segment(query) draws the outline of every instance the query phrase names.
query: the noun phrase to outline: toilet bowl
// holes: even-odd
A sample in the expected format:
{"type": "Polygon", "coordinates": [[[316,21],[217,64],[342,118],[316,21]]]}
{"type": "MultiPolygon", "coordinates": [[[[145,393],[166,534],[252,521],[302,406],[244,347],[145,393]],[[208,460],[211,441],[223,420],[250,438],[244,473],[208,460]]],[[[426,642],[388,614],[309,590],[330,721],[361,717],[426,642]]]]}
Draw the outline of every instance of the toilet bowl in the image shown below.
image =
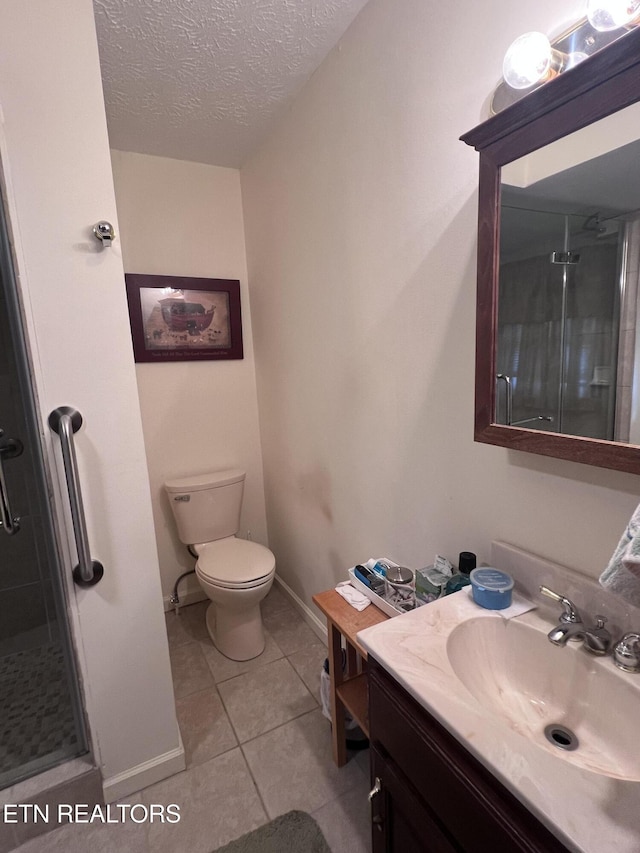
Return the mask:
{"type": "Polygon", "coordinates": [[[197,556],[195,571],[201,587],[211,601],[206,613],[207,630],[214,644],[222,654],[234,660],[243,661],[258,656],[264,649],[265,642],[260,609],[260,604],[271,588],[275,574],[275,557],[267,547],[251,541],[237,538],[245,473],[234,469],[166,481],[165,486],[181,542],[191,547],[197,556]]]}
{"type": "Polygon", "coordinates": [[[271,588],[275,574],[275,558],[271,551],[258,543],[231,537],[194,547],[198,557],[196,564],[196,575],[202,588],[211,601],[206,613],[207,630],[218,650],[231,659],[242,661],[258,656],[264,650],[265,642],[260,609],[260,604],[271,588]]]}

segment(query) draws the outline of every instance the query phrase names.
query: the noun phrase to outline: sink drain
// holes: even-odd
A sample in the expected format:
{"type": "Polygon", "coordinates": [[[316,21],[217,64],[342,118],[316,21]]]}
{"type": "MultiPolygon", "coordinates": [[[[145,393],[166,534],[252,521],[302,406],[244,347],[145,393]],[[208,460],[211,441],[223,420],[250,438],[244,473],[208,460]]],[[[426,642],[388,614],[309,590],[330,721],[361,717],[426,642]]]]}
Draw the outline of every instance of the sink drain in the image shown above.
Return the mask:
{"type": "Polygon", "coordinates": [[[545,736],[550,743],[560,749],[568,751],[576,750],[579,745],[579,741],[576,735],[570,729],[558,724],[549,724],[544,730],[545,736]]]}

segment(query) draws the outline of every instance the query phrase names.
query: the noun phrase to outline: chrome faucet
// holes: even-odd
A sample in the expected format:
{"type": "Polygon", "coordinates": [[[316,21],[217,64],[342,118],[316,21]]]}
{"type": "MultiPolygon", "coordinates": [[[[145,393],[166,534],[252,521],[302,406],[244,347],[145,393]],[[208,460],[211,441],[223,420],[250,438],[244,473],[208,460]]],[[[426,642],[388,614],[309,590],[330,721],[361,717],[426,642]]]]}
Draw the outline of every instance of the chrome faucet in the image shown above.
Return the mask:
{"type": "Polygon", "coordinates": [[[540,593],[562,604],[565,608],[559,618],[559,624],[549,632],[548,638],[554,645],[565,646],[568,641],[582,641],[586,650],[595,655],[605,655],[610,651],[612,640],[610,632],[605,628],[606,617],[599,615],[595,617],[596,625],[588,626],[577,608],[568,598],[544,586],[540,586],[540,593]]]}
{"type": "Polygon", "coordinates": [[[640,634],[635,632],[631,632],[624,635],[620,641],[615,645],[613,653],[614,663],[621,669],[627,672],[633,673],[640,672],[640,634]]]}

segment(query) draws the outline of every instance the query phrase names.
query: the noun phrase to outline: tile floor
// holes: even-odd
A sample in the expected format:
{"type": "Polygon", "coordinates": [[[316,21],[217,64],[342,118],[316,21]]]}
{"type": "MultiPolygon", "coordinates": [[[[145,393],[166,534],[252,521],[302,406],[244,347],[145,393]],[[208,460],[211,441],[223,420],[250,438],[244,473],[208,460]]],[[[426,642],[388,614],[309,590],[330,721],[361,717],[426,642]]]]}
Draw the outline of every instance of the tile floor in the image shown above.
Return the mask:
{"type": "Polygon", "coordinates": [[[203,615],[208,601],[185,608],[180,615],[166,614],[178,719],[186,752],[187,770],[127,798],[127,803],[160,804],[178,803],[181,808],[181,822],[171,825],[162,823],[64,826],[18,848],[19,853],[116,853],[207,853],[276,816],[293,809],[308,811],[318,822],[333,853],[365,853],[370,850],[368,802],[368,751],[355,753],[345,767],[337,769],[332,760],[329,722],[320,713],[319,676],[327,650],[275,586],[263,603],[263,619],[267,634],[266,649],[259,658],[243,663],[228,660],[215,649],[206,631],[203,615]]]}

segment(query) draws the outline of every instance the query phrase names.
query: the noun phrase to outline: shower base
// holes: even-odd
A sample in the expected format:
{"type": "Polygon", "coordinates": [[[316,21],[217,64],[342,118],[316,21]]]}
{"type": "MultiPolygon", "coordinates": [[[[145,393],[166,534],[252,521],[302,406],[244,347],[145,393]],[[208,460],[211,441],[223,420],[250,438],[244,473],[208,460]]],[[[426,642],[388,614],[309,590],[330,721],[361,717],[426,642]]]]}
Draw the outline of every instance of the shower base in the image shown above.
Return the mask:
{"type": "Polygon", "coordinates": [[[77,734],[62,650],[57,643],[48,643],[41,646],[0,657],[0,789],[79,754],[81,750],[77,734]]]}

